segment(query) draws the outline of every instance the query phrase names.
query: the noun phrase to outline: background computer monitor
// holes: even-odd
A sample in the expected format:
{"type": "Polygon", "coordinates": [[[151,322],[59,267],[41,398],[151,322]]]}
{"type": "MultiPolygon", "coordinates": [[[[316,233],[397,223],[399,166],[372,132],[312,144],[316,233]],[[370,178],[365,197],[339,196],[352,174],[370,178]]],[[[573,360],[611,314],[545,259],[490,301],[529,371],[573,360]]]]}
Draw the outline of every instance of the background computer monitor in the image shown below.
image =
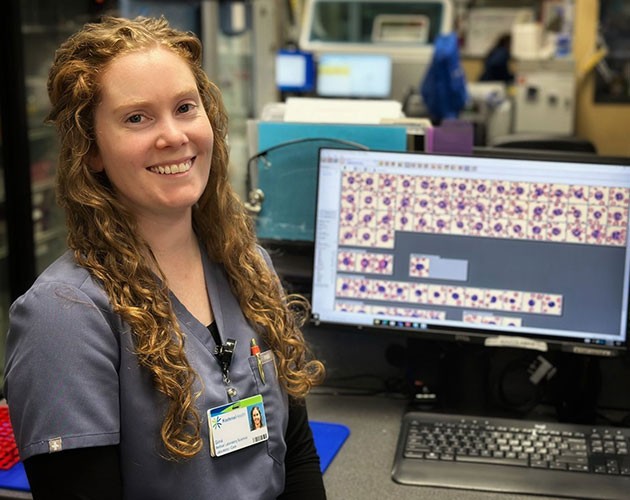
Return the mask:
{"type": "Polygon", "coordinates": [[[391,57],[381,54],[321,54],[317,63],[317,75],[316,94],[322,97],[388,99],[391,95],[392,73],[392,64],[391,57]]]}
{"type": "Polygon", "coordinates": [[[275,63],[275,83],[279,91],[284,92],[306,93],[312,91],[315,86],[315,65],[312,53],[295,50],[287,50],[283,49],[276,52],[275,63]]]}
{"type": "Polygon", "coordinates": [[[628,212],[630,193],[630,168],[606,162],[528,160],[397,152],[355,151],[326,148],[320,150],[318,178],[312,295],[313,323],[403,332],[413,337],[479,342],[489,346],[522,347],[543,351],[555,348],[576,353],[613,355],[627,348],[630,253],[628,243],[628,212]]]}

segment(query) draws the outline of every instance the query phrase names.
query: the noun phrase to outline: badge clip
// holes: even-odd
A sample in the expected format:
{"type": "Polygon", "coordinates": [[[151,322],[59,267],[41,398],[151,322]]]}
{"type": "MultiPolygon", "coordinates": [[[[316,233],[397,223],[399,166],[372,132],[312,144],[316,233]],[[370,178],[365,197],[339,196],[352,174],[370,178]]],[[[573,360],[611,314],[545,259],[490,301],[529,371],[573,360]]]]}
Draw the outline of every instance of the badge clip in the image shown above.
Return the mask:
{"type": "Polygon", "coordinates": [[[214,354],[220,364],[224,382],[226,385],[230,383],[229,375],[229,371],[231,364],[236,344],[236,340],[232,339],[227,339],[224,343],[220,345],[215,347],[214,354]]]}

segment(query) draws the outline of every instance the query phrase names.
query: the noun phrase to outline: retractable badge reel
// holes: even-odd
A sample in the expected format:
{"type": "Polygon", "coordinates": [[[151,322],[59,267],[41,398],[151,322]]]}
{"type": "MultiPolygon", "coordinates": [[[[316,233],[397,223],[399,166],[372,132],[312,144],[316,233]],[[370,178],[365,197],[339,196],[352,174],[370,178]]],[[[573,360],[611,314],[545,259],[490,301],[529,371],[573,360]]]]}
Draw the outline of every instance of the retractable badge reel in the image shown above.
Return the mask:
{"type": "Polygon", "coordinates": [[[231,387],[231,381],[229,377],[229,372],[236,344],[236,340],[232,339],[227,339],[223,344],[216,346],[214,354],[220,365],[222,373],[223,381],[226,387],[226,391],[228,396],[231,401],[237,397],[237,390],[233,387],[231,387]]]}

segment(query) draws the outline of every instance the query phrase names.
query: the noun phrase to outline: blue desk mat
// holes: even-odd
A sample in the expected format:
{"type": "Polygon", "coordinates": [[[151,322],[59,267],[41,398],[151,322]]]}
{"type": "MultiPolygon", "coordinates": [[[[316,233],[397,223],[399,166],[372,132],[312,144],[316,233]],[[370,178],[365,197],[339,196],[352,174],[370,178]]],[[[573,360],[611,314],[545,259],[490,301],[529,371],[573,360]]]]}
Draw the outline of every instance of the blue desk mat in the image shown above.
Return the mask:
{"type": "MultiPolygon", "coordinates": [[[[309,423],[312,430],[316,448],[320,457],[320,465],[322,473],[326,470],[349,435],[351,431],[345,426],[340,424],[311,421],[309,423]]],[[[22,463],[20,461],[9,470],[0,470],[0,488],[25,491],[30,491],[30,487],[22,463]]]]}
{"type": "Polygon", "coordinates": [[[310,426],[312,431],[316,448],[320,458],[320,466],[322,473],[324,473],[346,440],[350,433],[349,428],[341,424],[320,422],[316,421],[309,421],[310,426]]]}
{"type": "Polygon", "coordinates": [[[22,462],[19,462],[8,470],[0,470],[0,488],[25,491],[30,491],[30,486],[28,482],[22,462]]]}

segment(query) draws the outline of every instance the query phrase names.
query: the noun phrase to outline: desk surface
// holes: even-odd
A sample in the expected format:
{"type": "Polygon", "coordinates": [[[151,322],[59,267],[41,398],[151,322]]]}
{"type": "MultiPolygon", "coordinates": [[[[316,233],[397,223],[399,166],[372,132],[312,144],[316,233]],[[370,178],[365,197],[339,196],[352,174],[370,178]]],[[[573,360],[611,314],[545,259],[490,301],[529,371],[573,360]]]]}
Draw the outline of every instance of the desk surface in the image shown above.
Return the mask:
{"type": "Polygon", "coordinates": [[[340,423],[350,427],[350,435],[324,474],[324,480],[329,500],[362,500],[368,499],[391,500],[431,499],[440,500],[529,500],[533,498],[544,500],[552,497],[547,497],[473,491],[400,485],[392,481],[391,472],[401,419],[405,409],[405,401],[375,396],[338,396],[311,394],[307,402],[309,418],[313,420],[340,423]]]}
{"type": "Polygon", "coordinates": [[[32,496],[30,492],[19,491],[15,490],[11,490],[0,488],[0,500],[32,500],[32,496]]]}

